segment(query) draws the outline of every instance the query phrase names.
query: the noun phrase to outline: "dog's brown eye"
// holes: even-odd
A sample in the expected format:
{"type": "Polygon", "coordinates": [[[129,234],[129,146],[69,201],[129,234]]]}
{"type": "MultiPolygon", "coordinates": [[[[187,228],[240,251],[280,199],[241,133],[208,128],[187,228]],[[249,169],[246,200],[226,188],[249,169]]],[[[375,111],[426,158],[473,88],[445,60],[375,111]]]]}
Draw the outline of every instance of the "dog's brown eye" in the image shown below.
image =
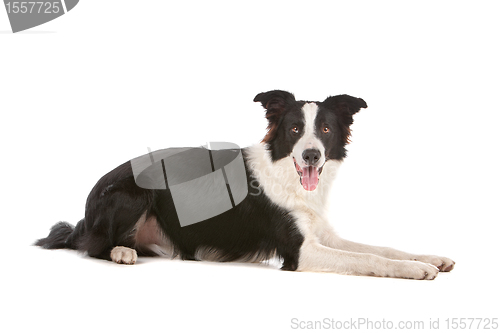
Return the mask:
{"type": "Polygon", "coordinates": [[[327,127],[324,127],[323,129],[323,133],[329,133],[330,131],[331,130],[327,127]]]}
{"type": "Polygon", "coordinates": [[[293,127],[291,130],[292,133],[297,134],[299,133],[299,131],[298,127],[293,127]]]}

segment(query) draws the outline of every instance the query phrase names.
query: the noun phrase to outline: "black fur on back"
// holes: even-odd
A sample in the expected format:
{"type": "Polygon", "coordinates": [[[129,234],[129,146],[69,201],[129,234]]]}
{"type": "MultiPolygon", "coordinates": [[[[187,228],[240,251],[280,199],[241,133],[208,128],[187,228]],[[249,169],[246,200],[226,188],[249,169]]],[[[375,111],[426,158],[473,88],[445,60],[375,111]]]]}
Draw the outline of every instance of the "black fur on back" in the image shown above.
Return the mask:
{"type": "Polygon", "coordinates": [[[135,182],[130,162],[127,162],[101,178],[92,190],[87,200],[85,216],[74,228],[66,222],[60,222],[53,227],[48,237],[39,240],[34,244],[48,249],[69,248],[87,252],[89,256],[109,260],[111,250],[116,246],[124,246],[136,249],[140,255],[153,255],[149,250],[136,245],[135,238],[135,226],[140,217],[145,213],[147,217],[155,216],[163,235],[167,237],[174,247],[174,251],[182,260],[196,260],[196,252],[201,248],[217,251],[219,261],[251,260],[256,257],[261,260],[271,258],[276,255],[283,260],[282,270],[297,270],[299,250],[304,238],[296,228],[291,214],[273,204],[260,190],[254,179],[247,173],[249,192],[247,198],[234,208],[219,215],[201,222],[181,227],[169,189],[163,190],[149,190],[138,187],[135,182]]]}

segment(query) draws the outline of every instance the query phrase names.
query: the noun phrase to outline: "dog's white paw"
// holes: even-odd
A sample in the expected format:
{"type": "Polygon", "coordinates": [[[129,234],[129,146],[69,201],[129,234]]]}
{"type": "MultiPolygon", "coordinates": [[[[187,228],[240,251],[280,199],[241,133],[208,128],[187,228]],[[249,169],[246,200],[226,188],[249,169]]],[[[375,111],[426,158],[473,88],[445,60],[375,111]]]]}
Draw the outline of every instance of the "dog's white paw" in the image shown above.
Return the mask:
{"type": "Polygon", "coordinates": [[[423,280],[431,280],[435,279],[438,274],[439,269],[433,265],[417,261],[397,260],[391,262],[389,266],[389,276],[391,277],[412,279],[423,280]]]}
{"type": "Polygon", "coordinates": [[[454,268],[455,262],[449,258],[430,255],[418,255],[420,256],[416,256],[415,260],[426,263],[431,264],[435,266],[442,272],[448,272],[452,270],[454,268]]]}
{"type": "Polygon", "coordinates": [[[136,250],[131,248],[121,246],[117,246],[112,249],[111,254],[111,259],[115,262],[121,264],[133,264],[136,262],[137,258],[137,254],[136,250]]]}

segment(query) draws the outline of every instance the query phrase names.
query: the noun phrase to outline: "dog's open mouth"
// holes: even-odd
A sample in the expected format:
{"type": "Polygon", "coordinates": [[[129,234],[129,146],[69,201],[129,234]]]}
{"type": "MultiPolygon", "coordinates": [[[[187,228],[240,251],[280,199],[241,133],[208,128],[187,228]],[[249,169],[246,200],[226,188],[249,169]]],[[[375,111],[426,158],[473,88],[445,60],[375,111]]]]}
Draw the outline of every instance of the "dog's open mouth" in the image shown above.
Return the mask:
{"type": "Polygon", "coordinates": [[[300,177],[300,182],[304,189],[308,191],[311,191],[315,190],[319,182],[319,176],[323,169],[322,165],[320,168],[312,166],[308,166],[301,168],[296,162],[295,158],[293,158],[296,170],[300,177]]]}

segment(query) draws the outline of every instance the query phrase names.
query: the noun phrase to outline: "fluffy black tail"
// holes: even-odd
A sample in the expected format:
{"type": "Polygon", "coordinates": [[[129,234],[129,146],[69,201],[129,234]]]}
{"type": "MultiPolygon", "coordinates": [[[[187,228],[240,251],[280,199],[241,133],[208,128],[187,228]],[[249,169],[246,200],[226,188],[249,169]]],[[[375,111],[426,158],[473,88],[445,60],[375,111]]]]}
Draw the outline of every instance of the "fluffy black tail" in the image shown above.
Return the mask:
{"type": "MultiPolygon", "coordinates": [[[[78,233],[76,232],[74,226],[66,222],[59,222],[52,227],[49,235],[45,238],[40,239],[36,241],[34,245],[42,247],[46,249],[60,249],[65,248],[76,249],[75,239],[78,233]]],[[[80,229],[79,226],[77,225],[77,229],[80,229]]],[[[80,225],[83,223],[79,223],[80,225]]]]}

